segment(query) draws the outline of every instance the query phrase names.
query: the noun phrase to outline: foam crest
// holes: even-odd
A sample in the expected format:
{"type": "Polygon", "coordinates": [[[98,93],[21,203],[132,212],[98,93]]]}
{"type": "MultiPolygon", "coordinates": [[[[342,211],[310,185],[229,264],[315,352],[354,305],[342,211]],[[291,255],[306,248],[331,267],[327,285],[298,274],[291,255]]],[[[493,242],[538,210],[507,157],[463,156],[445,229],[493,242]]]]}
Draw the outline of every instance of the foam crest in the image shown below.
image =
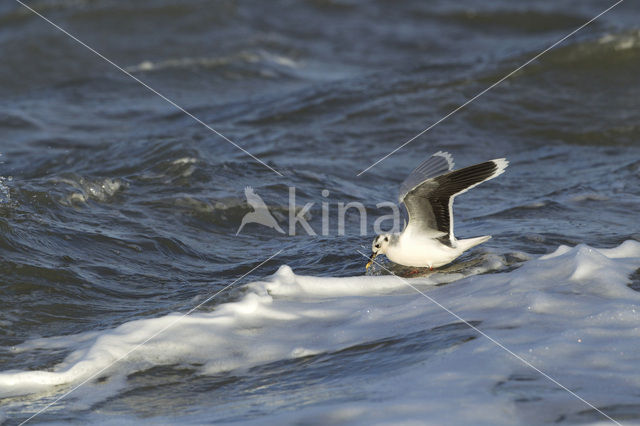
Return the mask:
{"type": "Polygon", "coordinates": [[[62,183],[68,185],[78,191],[69,194],[60,201],[64,204],[69,205],[83,204],[90,200],[101,202],[108,202],[115,196],[126,188],[126,183],[118,179],[112,179],[108,178],[95,180],[86,178],[79,176],[72,175],[69,177],[55,179],[55,183],[62,183]]]}
{"type": "MultiPolygon", "coordinates": [[[[253,366],[321,354],[330,354],[391,338],[401,341],[404,335],[410,344],[420,342],[419,336],[447,335],[451,325],[461,321],[393,276],[319,277],[297,275],[289,266],[283,265],[272,277],[248,284],[246,293],[240,300],[215,306],[213,310],[185,316],[175,313],[156,318],[131,321],[111,330],[31,340],[17,347],[17,352],[66,348],[69,352],[63,362],[41,371],[5,371],[0,373],[0,397],[35,393],[37,399],[45,393],[61,392],[95,375],[77,396],[92,402],[105,399],[127,386],[127,376],[156,366],[184,365],[206,376],[234,370],[237,375],[253,366]]],[[[480,328],[532,362],[558,373],[570,388],[582,388],[588,397],[620,401],[620,394],[632,394],[630,386],[640,385],[640,379],[627,377],[636,368],[633,356],[619,358],[602,355],[601,350],[615,342],[617,352],[631,354],[637,349],[640,294],[627,287],[628,277],[640,264],[640,242],[628,241],[613,249],[595,249],[585,245],[558,248],[554,253],[529,261],[518,269],[504,273],[468,276],[444,286],[433,286],[445,279],[439,274],[409,281],[443,306],[475,324],[480,324],[480,328]],[[604,379],[621,387],[619,392],[603,395],[594,383],[604,379]]],[[[464,338],[451,349],[410,371],[403,363],[393,383],[415,397],[403,403],[417,404],[410,413],[424,413],[465,401],[471,406],[504,407],[493,391],[468,392],[469,387],[492,390],[494,381],[522,371],[534,373],[487,339],[479,337],[472,340],[464,338]],[[454,399],[445,392],[431,405],[418,404],[428,395],[437,394],[438,390],[446,389],[463,396],[454,399]]],[[[364,384],[363,392],[375,392],[375,382],[364,384]]],[[[369,351],[368,362],[376,361],[375,344],[369,351]]],[[[391,399],[386,404],[399,409],[403,401],[391,399]]],[[[306,419],[304,410],[286,420],[306,419]]],[[[393,365],[393,358],[388,358],[383,365],[393,365]]],[[[333,408],[348,411],[349,405],[333,408]]],[[[488,414],[488,422],[499,418],[488,414]]]]}

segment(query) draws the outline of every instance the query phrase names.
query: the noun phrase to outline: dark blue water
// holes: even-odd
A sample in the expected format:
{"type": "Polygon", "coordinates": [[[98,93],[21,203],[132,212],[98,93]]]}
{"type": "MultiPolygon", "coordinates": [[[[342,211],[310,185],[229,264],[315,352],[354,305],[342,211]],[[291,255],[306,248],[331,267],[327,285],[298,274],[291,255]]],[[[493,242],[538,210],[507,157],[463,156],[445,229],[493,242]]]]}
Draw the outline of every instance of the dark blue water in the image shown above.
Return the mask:
{"type": "MultiPolygon", "coordinates": [[[[494,235],[477,253],[538,255],[552,251],[560,244],[610,247],[629,239],[640,239],[640,35],[638,3],[625,2],[360,177],[355,175],[613,3],[598,1],[408,2],[327,0],[260,2],[173,0],[133,3],[112,0],[30,1],[29,5],[277,170],[277,175],[15,2],[4,0],[0,6],[0,343],[0,369],[49,369],[64,357],[65,350],[15,355],[9,348],[30,339],[112,328],[129,321],[185,311],[281,250],[285,250],[244,280],[264,277],[286,263],[298,273],[325,276],[361,275],[366,261],[355,251],[369,246],[374,230],[361,237],[357,213],[349,213],[344,237],[332,226],[329,235],[308,236],[300,227],[295,237],[253,224],[235,235],[243,215],[251,210],[244,200],[244,186],[252,186],[288,231],[289,187],[296,187],[296,204],[314,203],[306,218],[317,233],[321,234],[322,201],[330,203],[332,221],[337,217],[337,202],[363,202],[372,216],[381,214],[375,203],[394,200],[398,185],[415,165],[438,149],[452,152],[459,167],[502,156],[512,162],[506,174],[459,198],[456,205],[456,232],[458,236],[494,235]]],[[[190,383],[191,373],[153,371],[156,375],[190,383]]],[[[87,412],[80,410],[52,420],[81,422],[87,412]]],[[[207,310],[235,296],[225,291],[207,305],[207,310]]],[[[11,424],[28,418],[28,412],[7,418],[11,424]]],[[[174,410],[189,410],[189,400],[174,410]]]]}

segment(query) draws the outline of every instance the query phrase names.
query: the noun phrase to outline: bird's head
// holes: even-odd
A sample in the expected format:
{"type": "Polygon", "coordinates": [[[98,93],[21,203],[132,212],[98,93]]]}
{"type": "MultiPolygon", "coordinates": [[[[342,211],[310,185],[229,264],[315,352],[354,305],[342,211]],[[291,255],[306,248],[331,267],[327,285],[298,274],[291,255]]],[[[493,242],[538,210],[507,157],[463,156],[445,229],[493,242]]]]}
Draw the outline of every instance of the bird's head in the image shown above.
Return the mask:
{"type": "Polygon", "coordinates": [[[376,256],[380,254],[385,254],[388,246],[391,239],[391,234],[382,234],[377,236],[376,236],[372,243],[372,253],[366,266],[366,270],[371,266],[376,256]]]}

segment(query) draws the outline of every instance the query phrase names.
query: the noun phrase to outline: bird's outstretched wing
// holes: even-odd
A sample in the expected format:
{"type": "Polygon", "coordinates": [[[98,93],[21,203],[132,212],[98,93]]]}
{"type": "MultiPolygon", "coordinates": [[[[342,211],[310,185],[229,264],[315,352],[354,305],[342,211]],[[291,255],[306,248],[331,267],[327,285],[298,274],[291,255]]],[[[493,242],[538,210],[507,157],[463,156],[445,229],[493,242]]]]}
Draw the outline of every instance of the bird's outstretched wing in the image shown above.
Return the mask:
{"type": "Polygon", "coordinates": [[[428,179],[441,175],[449,171],[453,170],[454,164],[452,156],[446,152],[440,151],[428,158],[418,165],[401,184],[399,194],[399,201],[402,202],[405,197],[409,192],[428,179]]]}
{"type": "Polygon", "coordinates": [[[408,191],[401,201],[405,204],[409,217],[409,222],[406,230],[412,233],[421,233],[440,239],[444,244],[452,245],[455,240],[454,234],[452,205],[455,196],[465,192],[474,187],[503,173],[508,164],[505,158],[489,161],[428,178],[408,191]]]}

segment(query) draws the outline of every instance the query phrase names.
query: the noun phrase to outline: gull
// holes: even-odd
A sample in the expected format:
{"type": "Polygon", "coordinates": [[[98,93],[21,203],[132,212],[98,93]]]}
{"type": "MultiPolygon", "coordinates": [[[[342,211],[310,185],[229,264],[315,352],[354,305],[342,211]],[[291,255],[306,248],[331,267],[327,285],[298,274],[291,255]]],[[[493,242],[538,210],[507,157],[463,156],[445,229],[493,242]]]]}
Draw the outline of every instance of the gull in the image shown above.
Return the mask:
{"type": "Polygon", "coordinates": [[[459,240],[454,236],[453,215],[453,202],[455,197],[484,182],[501,175],[509,164],[505,158],[491,160],[454,171],[453,157],[447,152],[438,151],[416,167],[400,186],[399,201],[405,205],[409,219],[403,231],[399,233],[389,233],[376,236],[372,244],[372,253],[366,266],[368,270],[377,255],[384,254],[394,263],[412,267],[427,267],[431,269],[446,265],[458,257],[467,250],[488,240],[492,236],[483,236],[459,240]]]}

